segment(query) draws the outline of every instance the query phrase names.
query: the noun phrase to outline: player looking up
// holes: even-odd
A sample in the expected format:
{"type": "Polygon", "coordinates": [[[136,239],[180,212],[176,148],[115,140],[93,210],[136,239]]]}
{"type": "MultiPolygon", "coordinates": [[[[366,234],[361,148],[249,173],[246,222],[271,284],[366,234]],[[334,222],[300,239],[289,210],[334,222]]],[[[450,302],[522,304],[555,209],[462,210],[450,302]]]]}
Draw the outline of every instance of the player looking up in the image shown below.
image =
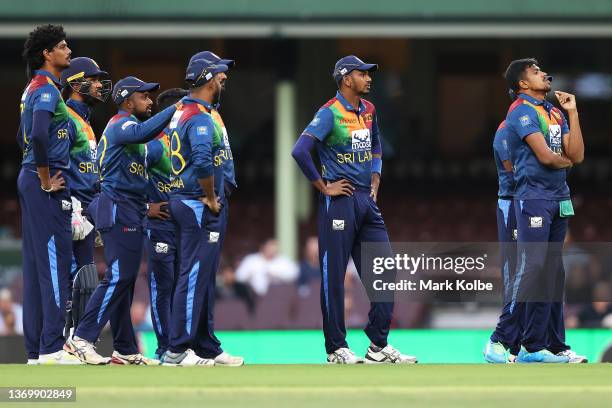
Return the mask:
{"type": "Polygon", "coordinates": [[[570,120],[569,127],[564,114],[544,98],[551,89],[552,77],[540,69],[535,59],[522,59],[511,62],[505,73],[508,86],[518,99],[507,113],[508,141],[514,167],[515,190],[514,201],[517,225],[517,268],[510,308],[524,300],[524,327],[521,340],[522,346],[516,361],[523,363],[537,362],[552,363],[581,362],[587,360],[572,351],[566,343],[563,316],[562,290],[564,283],[564,274],[561,251],[568,225],[568,218],[574,214],[570,197],[570,191],[566,181],[568,170],[573,164],[582,163],[584,156],[584,146],[574,95],[558,91],[554,93],[563,108],[568,112],[570,120]]]}

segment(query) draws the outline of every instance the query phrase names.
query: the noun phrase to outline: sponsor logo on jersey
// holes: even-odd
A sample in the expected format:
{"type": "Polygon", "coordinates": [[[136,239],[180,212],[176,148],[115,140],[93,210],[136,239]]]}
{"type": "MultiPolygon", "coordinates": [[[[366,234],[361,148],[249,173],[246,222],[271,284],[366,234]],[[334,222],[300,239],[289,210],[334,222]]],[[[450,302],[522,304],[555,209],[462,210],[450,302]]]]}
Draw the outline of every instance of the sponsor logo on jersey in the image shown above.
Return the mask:
{"type": "Polygon", "coordinates": [[[371,140],[370,133],[369,129],[358,129],[351,132],[352,150],[357,151],[371,150],[371,140]]]}

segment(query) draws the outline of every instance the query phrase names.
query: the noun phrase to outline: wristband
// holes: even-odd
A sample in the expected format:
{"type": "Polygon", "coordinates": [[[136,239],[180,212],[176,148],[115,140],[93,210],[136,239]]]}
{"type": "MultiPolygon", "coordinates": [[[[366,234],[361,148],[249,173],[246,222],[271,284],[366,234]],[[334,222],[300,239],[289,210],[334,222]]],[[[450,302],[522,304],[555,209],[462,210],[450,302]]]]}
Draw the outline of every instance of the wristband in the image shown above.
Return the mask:
{"type": "Polygon", "coordinates": [[[48,193],[52,192],[53,188],[52,185],[48,190],[46,189],[41,185],[42,186],[40,186],[43,191],[47,193],[48,193]]]}

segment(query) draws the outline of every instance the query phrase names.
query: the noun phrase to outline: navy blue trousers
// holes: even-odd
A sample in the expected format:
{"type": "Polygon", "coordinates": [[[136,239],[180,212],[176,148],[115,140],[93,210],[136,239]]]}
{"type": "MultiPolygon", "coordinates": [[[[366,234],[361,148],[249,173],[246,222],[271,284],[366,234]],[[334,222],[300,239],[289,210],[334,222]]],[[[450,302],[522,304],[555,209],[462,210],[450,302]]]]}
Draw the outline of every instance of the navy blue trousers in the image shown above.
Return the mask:
{"type": "Polygon", "coordinates": [[[170,211],[178,226],[180,249],[180,270],[173,298],[168,349],[172,352],[179,353],[191,348],[202,357],[214,357],[221,352],[220,343],[214,335],[213,317],[215,278],[222,241],[222,222],[227,210],[223,208],[219,215],[214,214],[199,200],[170,200],[170,211]]]}
{"type": "Polygon", "coordinates": [[[115,202],[103,192],[94,200],[89,208],[104,241],[104,252],[107,268],[104,277],[90,298],[84,315],[75,333],[79,337],[91,342],[95,342],[106,324],[110,320],[114,341],[114,349],[122,354],[133,354],[138,352],[137,342],[130,316],[130,311],[134,290],[134,286],[138,273],[142,256],[144,241],[144,230],[143,226],[144,204],[125,201],[115,202]]]}
{"type": "Polygon", "coordinates": [[[517,273],[512,301],[513,306],[524,301],[524,326],[521,342],[528,352],[535,352],[546,348],[555,354],[570,348],[565,342],[565,331],[562,300],[565,275],[562,259],[562,248],[568,226],[568,219],[560,216],[559,202],[550,200],[515,200],[518,233],[517,242],[517,273]]]}
{"type": "MultiPolygon", "coordinates": [[[[361,271],[361,244],[367,242],[389,242],[387,230],[379,209],[369,194],[369,189],[357,188],[352,196],[343,196],[331,197],[320,195],[318,217],[320,269],[322,273],[321,294],[321,306],[323,317],[323,328],[326,352],[331,353],[339,348],[347,347],[344,313],[344,287],[345,275],[350,255],[360,276],[362,272],[371,273],[371,271],[361,271]]],[[[385,348],[392,318],[393,302],[371,302],[365,333],[376,346],[385,348]]],[[[390,245],[387,253],[381,256],[391,256],[390,245]]]]}
{"type": "Polygon", "coordinates": [[[216,220],[213,221],[213,227],[217,229],[220,234],[218,243],[212,243],[209,241],[203,242],[204,259],[211,259],[206,263],[205,280],[208,282],[203,303],[203,309],[200,315],[200,320],[194,348],[198,355],[205,358],[214,358],[223,352],[220,341],[216,336],[214,332],[214,315],[216,276],[218,270],[224,241],[226,235],[229,211],[229,202],[225,198],[223,206],[218,217],[218,225],[216,220]]]}
{"type": "MultiPolygon", "coordinates": [[[[21,209],[23,237],[22,245],[23,267],[23,323],[25,343],[28,358],[35,359],[41,354],[49,354],[61,350],[64,342],[63,334],[70,270],[72,241],[71,236],[71,202],[69,189],[53,193],[45,193],[40,186],[40,180],[35,170],[25,166],[20,172],[17,182],[21,209]]],[[[56,170],[51,170],[51,174],[55,174],[56,170]]]]}
{"type": "Polygon", "coordinates": [[[499,199],[497,207],[497,216],[498,240],[500,243],[500,251],[503,286],[503,307],[496,327],[491,336],[491,342],[499,342],[509,349],[512,354],[517,355],[520,350],[520,339],[522,331],[522,323],[523,313],[522,308],[512,307],[512,292],[516,275],[516,217],[513,200],[509,199],[499,199]]]}
{"type": "Polygon", "coordinates": [[[179,268],[178,242],[176,238],[176,232],[157,228],[148,228],[147,233],[148,274],[151,304],[151,316],[158,343],[156,353],[159,357],[168,349],[168,341],[173,291],[179,268]]]}

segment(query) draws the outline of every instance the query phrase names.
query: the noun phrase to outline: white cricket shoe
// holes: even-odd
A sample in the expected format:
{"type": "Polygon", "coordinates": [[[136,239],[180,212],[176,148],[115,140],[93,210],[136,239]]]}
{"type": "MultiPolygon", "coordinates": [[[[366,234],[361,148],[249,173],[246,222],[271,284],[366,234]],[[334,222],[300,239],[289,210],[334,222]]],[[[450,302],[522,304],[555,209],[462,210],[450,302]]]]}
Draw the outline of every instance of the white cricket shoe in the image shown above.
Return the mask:
{"type": "Polygon", "coordinates": [[[38,365],[40,364],[38,359],[28,359],[26,365],[38,365]]]}
{"type": "Polygon", "coordinates": [[[79,365],[83,364],[78,358],[70,354],[64,350],[60,350],[53,353],[40,355],[37,364],[42,365],[79,365]]]}
{"type": "Polygon", "coordinates": [[[327,356],[327,362],[333,364],[362,364],[365,362],[364,359],[356,355],[353,351],[348,348],[340,348],[327,356]]]}
{"type": "Polygon", "coordinates": [[[244,358],[239,356],[233,356],[228,353],[224,351],[213,359],[216,365],[232,367],[238,367],[244,365],[244,358]]]}
{"type": "Polygon", "coordinates": [[[110,358],[102,356],[95,351],[95,346],[89,342],[76,336],[68,338],[64,346],[64,350],[77,358],[84,363],[92,365],[104,365],[110,363],[110,358]]]}
{"type": "Polygon", "coordinates": [[[199,357],[193,350],[189,349],[182,353],[175,353],[167,351],[160,357],[161,365],[168,366],[191,366],[210,367],[214,367],[215,363],[215,359],[208,359],[199,357]]]}
{"type": "Polygon", "coordinates": [[[417,358],[413,356],[405,355],[401,354],[399,351],[389,344],[383,348],[377,347],[373,345],[370,345],[367,351],[365,358],[366,363],[371,364],[389,363],[400,364],[412,364],[417,363],[417,358]]]}
{"type": "Polygon", "coordinates": [[[160,361],[155,359],[150,359],[146,357],[139,353],[135,354],[127,355],[123,355],[116,351],[114,351],[111,358],[111,364],[118,365],[160,365],[160,361]]]}
{"type": "Polygon", "coordinates": [[[569,363],[588,363],[588,359],[585,356],[579,355],[574,351],[572,350],[567,350],[557,353],[558,356],[564,356],[569,358],[569,363]]]}

